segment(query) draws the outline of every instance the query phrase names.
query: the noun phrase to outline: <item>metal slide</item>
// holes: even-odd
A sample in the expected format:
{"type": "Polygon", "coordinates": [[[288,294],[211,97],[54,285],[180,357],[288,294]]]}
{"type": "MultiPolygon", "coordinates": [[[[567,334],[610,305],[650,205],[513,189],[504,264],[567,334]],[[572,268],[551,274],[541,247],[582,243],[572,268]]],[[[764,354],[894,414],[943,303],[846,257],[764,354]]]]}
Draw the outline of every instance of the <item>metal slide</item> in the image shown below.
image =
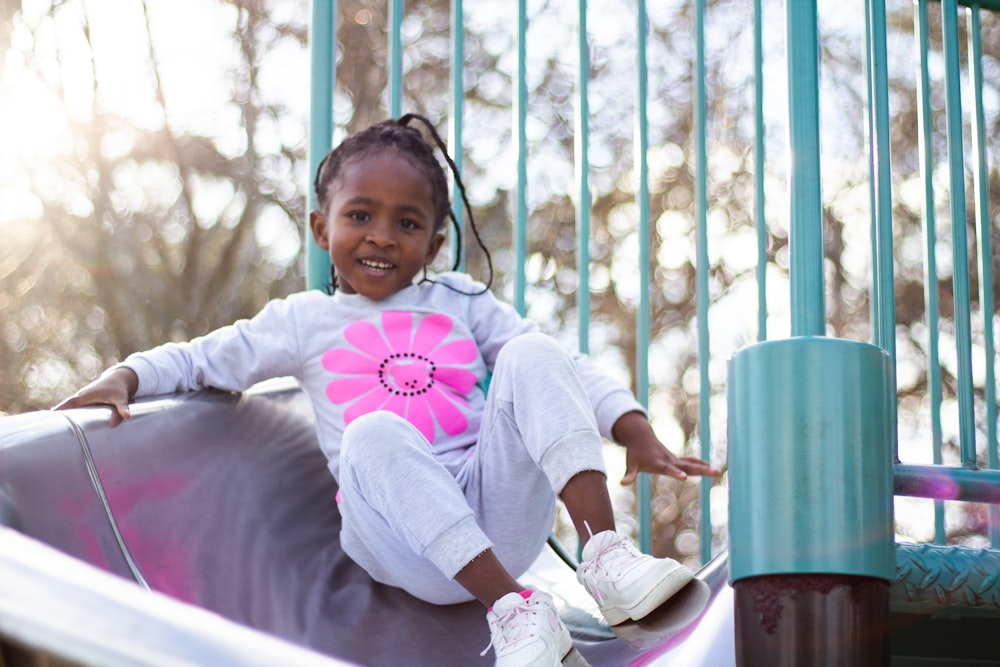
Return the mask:
{"type": "MultiPolygon", "coordinates": [[[[309,404],[295,383],[277,380],[240,395],[208,392],[140,402],[133,406],[133,418],[115,430],[107,427],[107,409],[33,413],[0,419],[0,665],[101,666],[236,665],[491,665],[493,655],[480,656],[489,639],[482,608],[476,603],[436,607],[374,582],[340,550],[336,488],[316,443],[309,404]]],[[[522,581],[552,591],[582,653],[596,667],[616,665],[734,665],[733,597],[724,553],[701,569],[696,580],[645,621],[609,628],[566,564],[547,548],[522,581]]]]}

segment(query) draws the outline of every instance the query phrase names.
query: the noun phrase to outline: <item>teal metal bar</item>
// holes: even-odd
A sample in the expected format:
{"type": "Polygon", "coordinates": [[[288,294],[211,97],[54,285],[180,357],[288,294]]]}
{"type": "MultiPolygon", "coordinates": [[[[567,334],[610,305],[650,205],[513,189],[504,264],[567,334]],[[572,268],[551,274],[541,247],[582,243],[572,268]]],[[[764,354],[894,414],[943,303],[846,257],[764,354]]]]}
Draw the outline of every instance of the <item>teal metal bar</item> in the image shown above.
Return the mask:
{"type": "Polygon", "coordinates": [[[754,0],[754,65],[755,169],[754,177],[755,187],[755,222],[757,238],[757,256],[756,277],[758,297],[757,332],[757,341],[761,342],[767,339],[767,303],[766,280],[768,257],[768,237],[765,213],[765,192],[764,188],[765,168],[765,130],[763,108],[763,21],[762,0],[754,0]]]}
{"type": "MultiPolygon", "coordinates": [[[[314,0],[311,7],[310,38],[310,65],[311,69],[309,151],[308,159],[309,169],[309,180],[307,186],[309,210],[314,210],[319,206],[310,181],[320,162],[332,146],[333,128],[333,98],[336,76],[335,52],[336,38],[336,0],[314,0]]],[[[306,233],[306,289],[322,289],[330,280],[330,256],[317,246],[311,235],[306,233]]]]}
{"type": "MultiPolygon", "coordinates": [[[[634,157],[638,178],[636,190],[636,205],[638,210],[640,285],[640,300],[637,310],[636,329],[636,391],[638,399],[644,407],[648,409],[649,393],[649,368],[648,351],[650,335],[650,247],[651,241],[648,151],[648,120],[647,113],[648,91],[647,39],[649,30],[646,0],[637,0],[637,38],[636,69],[637,73],[634,145],[635,153],[634,157]]],[[[651,482],[648,474],[640,473],[637,483],[637,513],[639,524],[639,546],[644,553],[652,553],[651,521],[651,482]]]]}
{"type": "MultiPolygon", "coordinates": [[[[871,330],[871,337],[873,341],[879,335],[877,324],[879,320],[878,307],[880,300],[878,295],[879,281],[874,279],[874,269],[875,263],[873,259],[873,277],[869,286],[869,319],[871,330]]],[[[869,226],[871,254],[874,258],[879,242],[874,221],[876,206],[875,180],[869,172],[868,187],[871,222],[869,226]]],[[[866,117],[868,137],[875,137],[874,123],[875,114],[873,109],[874,97],[872,88],[873,84],[871,73],[871,68],[866,66],[865,73],[867,100],[866,117]]],[[[867,65],[868,54],[872,52],[870,17],[871,13],[870,5],[871,0],[865,0],[865,56],[867,65]]]]}
{"type": "Polygon", "coordinates": [[[824,293],[821,183],[820,177],[818,39],[816,0],[797,0],[786,4],[786,17],[789,105],[789,146],[791,161],[789,166],[790,232],[790,269],[792,336],[823,335],[825,331],[825,297],[824,293]]]}
{"type": "MultiPolygon", "coordinates": [[[[452,46],[451,69],[451,110],[449,124],[448,142],[452,158],[461,176],[464,163],[463,137],[465,92],[464,87],[464,10],[463,0],[451,0],[451,26],[452,46]]],[[[454,176],[452,182],[452,211],[459,229],[463,230],[464,238],[465,220],[465,210],[454,176]]],[[[450,243],[452,258],[458,258],[457,269],[464,272],[466,261],[465,254],[459,246],[459,237],[453,233],[450,243]]]]}
{"type": "Polygon", "coordinates": [[[952,266],[954,313],[957,355],[960,449],[962,465],[973,468],[976,464],[974,408],[971,356],[971,326],[967,228],[965,197],[965,178],[962,124],[961,95],[959,76],[960,70],[956,0],[941,0],[943,45],[945,64],[945,74],[948,158],[949,162],[952,239],[952,266]]]}
{"type": "Polygon", "coordinates": [[[880,1],[869,1],[866,24],[869,34],[868,68],[870,123],[870,166],[874,189],[874,203],[872,211],[873,237],[875,241],[873,252],[874,281],[876,285],[875,319],[872,323],[874,343],[886,350],[895,367],[896,356],[895,339],[895,313],[892,220],[892,200],[890,166],[890,143],[889,126],[885,4],[880,1]]]}
{"type": "MultiPolygon", "coordinates": [[[[699,387],[699,416],[698,427],[701,458],[709,461],[711,457],[710,402],[711,390],[709,371],[710,352],[708,319],[709,305],[708,273],[709,269],[707,229],[708,200],[707,195],[707,145],[706,132],[707,112],[706,105],[705,0],[697,0],[695,16],[695,115],[694,122],[696,146],[695,198],[696,234],[696,275],[699,387]]],[[[710,525],[710,502],[711,478],[702,476],[699,481],[700,489],[700,525],[710,525]]],[[[710,560],[712,552],[712,531],[703,531],[699,539],[703,562],[710,560]]]]}
{"type": "MultiPolygon", "coordinates": [[[[970,83],[974,92],[972,121],[975,206],[978,234],[979,301],[982,316],[985,359],[984,399],[987,416],[985,425],[987,466],[992,469],[998,469],[997,432],[997,412],[993,318],[991,230],[989,206],[989,168],[987,162],[985,139],[986,126],[982,95],[983,87],[981,21],[979,8],[974,6],[968,9],[968,51],[970,83]]],[[[1000,544],[1000,508],[991,504],[989,527],[990,540],[993,546],[1000,544]]]]}
{"type": "Polygon", "coordinates": [[[591,196],[589,184],[589,129],[590,125],[589,96],[590,61],[587,22],[587,0],[578,0],[578,63],[576,112],[574,140],[574,156],[577,187],[576,210],[577,250],[577,292],[578,344],[580,353],[590,353],[589,337],[591,308],[590,289],[590,246],[591,196]]]}
{"type": "MultiPolygon", "coordinates": [[[[929,52],[928,15],[926,0],[917,0],[915,5],[914,26],[918,64],[917,88],[920,167],[924,190],[922,213],[922,225],[925,242],[924,263],[924,296],[928,330],[928,388],[930,407],[933,463],[938,466],[943,463],[942,444],[941,404],[942,400],[939,343],[939,304],[937,291],[938,279],[936,260],[936,215],[933,177],[934,165],[932,133],[931,93],[927,57],[929,52]]],[[[944,503],[940,500],[934,500],[934,541],[942,545],[945,541],[944,503]]]]}
{"type": "Polygon", "coordinates": [[[526,311],[525,295],[526,285],[525,267],[527,251],[527,146],[526,123],[527,107],[526,52],[527,16],[526,0],[518,0],[516,19],[517,64],[516,68],[515,97],[513,106],[516,168],[515,215],[513,235],[514,247],[514,308],[523,315],[526,311]]]}
{"type": "Polygon", "coordinates": [[[402,115],[402,80],[403,76],[402,59],[402,32],[401,27],[403,15],[403,0],[390,0],[389,7],[389,47],[388,51],[389,67],[389,101],[390,117],[397,118],[402,115]]]}
{"type": "Polygon", "coordinates": [[[908,496],[995,504],[1000,503],[1000,470],[973,470],[966,467],[914,465],[896,464],[894,471],[895,494],[908,496]]]}

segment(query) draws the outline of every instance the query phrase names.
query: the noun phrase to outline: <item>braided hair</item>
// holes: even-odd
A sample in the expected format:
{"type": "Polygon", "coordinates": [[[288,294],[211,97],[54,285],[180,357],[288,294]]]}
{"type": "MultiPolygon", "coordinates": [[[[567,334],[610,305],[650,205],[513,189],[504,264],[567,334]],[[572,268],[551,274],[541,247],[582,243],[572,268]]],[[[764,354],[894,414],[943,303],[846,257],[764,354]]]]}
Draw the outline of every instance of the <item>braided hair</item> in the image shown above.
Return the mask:
{"type": "MultiPolygon", "coordinates": [[[[491,256],[480,236],[457,166],[448,153],[444,142],[430,121],[424,116],[411,113],[398,118],[382,121],[350,136],[326,154],[318,166],[313,184],[321,210],[328,206],[331,187],[345,165],[352,160],[389,149],[397,151],[427,176],[432,187],[432,204],[434,208],[434,232],[441,232],[450,218],[456,234],[456,256],[452,271],[459,267],[462,252],[461,228],[450,204],[446,174],[435,156],[432,147],[413,123],[418,122],[426,128],[449,166],[460,194],[474,237],[486,256],[489,277],[483,289],[468,296],[485,293],[492,283],[494,275],[491,256]]],[[[331,265],[331,281],[326,289],[332,295],[337,285],[335,270],[331,265]]],[[[467,294],[445,283],[440,284],[462,294],[467,294]]],[[[435,282],[425,276],[422,282],[435,282]]]]}

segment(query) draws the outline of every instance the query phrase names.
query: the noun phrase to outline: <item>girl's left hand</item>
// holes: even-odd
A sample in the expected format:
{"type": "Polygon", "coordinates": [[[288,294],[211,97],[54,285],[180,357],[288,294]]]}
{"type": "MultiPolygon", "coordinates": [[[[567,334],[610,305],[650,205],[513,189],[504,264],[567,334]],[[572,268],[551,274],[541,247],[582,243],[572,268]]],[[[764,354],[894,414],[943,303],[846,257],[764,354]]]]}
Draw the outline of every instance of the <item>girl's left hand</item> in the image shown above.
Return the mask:
{"type": "Polygon", "coordinates": [[[656,474],[665,474],[681,480],[687,479],[688,475],[711,476],[718,476],[720,471],[713,468],[708,462],[696,457],[679,457],[668,450],[656,436],[644,414],[637,412],[630,412],[619,418],[612,430],[612,434],[617,441],[626,447],[626,472],[621,481],[622,486],[632,484],[640,472],[656,474]]]}

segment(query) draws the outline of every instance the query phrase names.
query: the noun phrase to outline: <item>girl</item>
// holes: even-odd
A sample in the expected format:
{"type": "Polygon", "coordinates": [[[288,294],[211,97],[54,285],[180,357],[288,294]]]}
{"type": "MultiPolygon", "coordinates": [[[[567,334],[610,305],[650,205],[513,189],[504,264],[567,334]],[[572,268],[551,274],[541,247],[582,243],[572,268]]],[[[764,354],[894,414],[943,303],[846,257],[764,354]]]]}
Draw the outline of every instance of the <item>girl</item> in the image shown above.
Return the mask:
{"type": "Polygon", "coordinates": [[[265,378],[291,375],[300,379],[314,406],[319,441],[340,488],[343,550],[376,579],[438,605],[477,599],[485,606],[497,666],[584,664],[547,593],[523,590],[516,580],[539,555],[553,524],[556,497],[564,502],[584,546],[577,575],[611,625],[644,617],[691,580],[693,573],[674,561],[642,555],[628,539],[616,533],[601,451],[602,435],[627,446],[626,485],[641,471],[675,476],[719,474],[701,459],[675,457],[660,443],[631,392],[606,378],[582,355],[571,356],[466,274],[446,273],[432,280],[425,272],[442,245],[451,210],[445,173],[414,121],[425,126],[451,166],[472,222],[463,186],[438,134],[425,118],[411,114],[352,135],[322,160],[314,183],[321,209],[309,214],[314,241],[331,256],[332,278],[329,295],[313,290],[269,302],[259,314],[186,343],[172,343],[129,357],[56,408],[110,405],[112,427],[128,417],[130,398],[210,387],[238,392],[265,378]],[[488,395],[480,386],[492,371],[488,395]]]}

